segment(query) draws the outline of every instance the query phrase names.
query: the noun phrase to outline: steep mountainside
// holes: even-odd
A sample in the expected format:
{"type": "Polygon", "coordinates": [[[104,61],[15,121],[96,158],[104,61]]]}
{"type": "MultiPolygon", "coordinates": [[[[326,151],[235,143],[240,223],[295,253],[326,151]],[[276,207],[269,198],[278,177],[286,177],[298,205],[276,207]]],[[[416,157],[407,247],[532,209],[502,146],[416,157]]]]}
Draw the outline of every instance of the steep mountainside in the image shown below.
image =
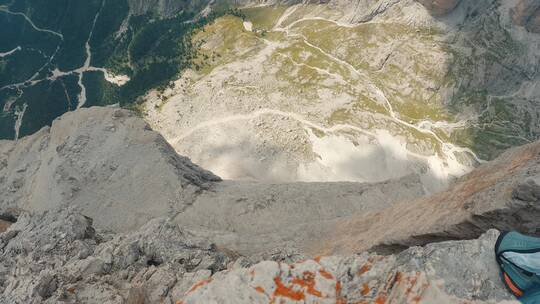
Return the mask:
{"type": "Polygon", "coordinates": [[[46,303],[171,304],[278,304],[516,303],[502,281],[493,248],[500,231],[515,230],[532,235],[540,234],[540,0],[0,0],[0,304],[46,303]]]}
{"type": "Polygon", "coordinates": [[[15,216],[21,210],[43,211],[65,205],[80,206],[85,214],[94,218],[96,227],[123,230],[139,227],[150,219],[185,209],[202,189],[206,189],[219,178],[199,168],[183,157],[176,155],[160,135],[150,130],[146,123],[129,111],[111,108],[90,108],[68,113],[55,121],[50,129],[46,128],[13,144],[2,140],[0,147],[0,201],[0,214],[15,216]]]}
{"type": "Polygon", "coordinates": [[[437,241],[478,237],[492,227],[537,233],[538,225],[540,142],[513,149],[462,178],[445,192],[417,200],[423,193],[419,178],[414,176],[377,184],[339,183],[305,183],[271,184],[237,181],[223,181],[180,156],[140,118],[125,109],[92,107],[65,114],[49,128],[21,140],[0,142],[0,172],[3,197],[0,206],[0,303],[168,303],[266,303],[284,300],[293,303],[453,303],[494,303],[511,298],[502,284],[493,255],[493,246],[498,233],[493,230],[475,240],[428,244],[437,241]],[[400,252],[390,255],[361,252],[369,248],[385,253],[400,252]]]}
{"type": "Polygon", "coordinates": [[[458,5],[461,0],[418,0],[418,3],[419,2],[425,6],[432,14],[437,15],[443,15],[447,14],[453,10],[458,5]]]}
{"type": "MultiPolygon", "coordinates": [[[[80,207],[87,216],[94,218],[94,225],[99,228],[123,231],[139,227],[152,218],[167,215],[187,224],[195,221],[194,227],[213,222],[223,224],[216,232],[220,237],[220,231],[229,226],[229,214],[237,220],[237,234],[232,231],[225,231],[221,234],[240,241],[246,231],[261,234],[274,231],[278,227],[295,225],[295,230],[305,225],[317,227],[323,218],[330,222],[353,211],[379,210],[390,205],[400,199],[412,199],[422,196],[424,192],[416,176],[411,176],[374,185],[365,185],[354,183],[322,183],[310,184],[294,183],[278,185],[247,182],[218,182],[219,178],[193,164],[189,159],[177,155],[161,135],[151,130],[145,122],[131,112],[122,109],[93,107],[65,114],[48,128],[18,141],[0,141],[0,214],[0,218],[13,218],[22,210],[43,211],[67,205],[80,207]],[[254,211],[261,217],[276,216],[276,220],[253,227],[248,223],[258,221],[253,215],[254,211]],[[183,220],[181,214],[192,208],[198,211],[188,220],[183,220]],[[336,206],[328,205],[329,200],[335,200],[336,206]],[[297,210],[298,214],[289,214],[291,209],[297,210]],[[306,219],[299,222],[299,213],[306,219]]],[[[287,236],[275,235],[275,246],[286,243],[287,236]]],[[[265,247],[270,246],[272,242],[268,239],[265,247]]]]}
{"type": "Polygon", "coordinates": [[[0,35],[0,138],[13,139],[33,133],[63,113],[80,107],[120,103],[124,106],[138,107],[137,102],[145,99],[148,120],[182,153],[227,178],[274,181],[381,181],[419,173],[429,191],[443,188],[453,179],[464,174],[483,160],[491,159],[507,148],[535,140],[538,136],[538,59],[540,11],[536,0],[431,1],[393,0],[267,1],[244,0],[188,1],[147,0],[87,1],[56,0],[45,5],[35,0],[1,0],[0,21],[5,29],[0,35]],[[196,30],[233,6],[241,10],[217,20],[202,31],[196,30]]]}
{"type": "Polygon", "coordinates": [[[432,191],[443,188],[453,179],[466,173],[483,161],[492,159],[511,146],[524,144],[537,139],[540,132],[539,117],[539,55],[540,36],[523,23],[532,21],[530,9],[520,9],[522,4],[515,1],[423,1],[425,6],[410,0],[382,1],[337,1],[290,3],[267,6],[248,6],[240,10],[244,18],[229,16],[220,18],[193,36],[193,43],[201,48],[194,68],[187,71],[164,92],[152,92],[147,97],[147,119],[178,151],[225,178],[274,181],[381,181],[414,173],[421,175],[426,189],[432,191]],[[525,21],[516,23],[520,10],[525,21]]]}
{"type": "Polygon", "coordinates": [[[139,227],[153,218],[166,216],[183,227],[195,228],[199,237],[243,254],[258,255],[280,250],[299,256],[327,253],[349,254],[372,248],[387,252],[413,245],[422,245],[434,240],[475,238],[490,228],[515,229],[536,234],[538,213],[534,203],[540,198],[539,185],[540,142],[512,149],[491,162],[484,164],[459,180],[446,191],[424,198],[425,193],[418,175],[379,183],[269,183],[238,181],[224,181],[191,163],[187,158],[177,155],[169,145],[140,118],[125,110],[93,107],[66,114],[51,127],[17,142],[2,142],[0,157],[1,189],[0,218],[7,220],[15,218],[23,211],[38,212],[71,205],[93,219],[96,228],[117,231],[128,231],[139,227]]]}

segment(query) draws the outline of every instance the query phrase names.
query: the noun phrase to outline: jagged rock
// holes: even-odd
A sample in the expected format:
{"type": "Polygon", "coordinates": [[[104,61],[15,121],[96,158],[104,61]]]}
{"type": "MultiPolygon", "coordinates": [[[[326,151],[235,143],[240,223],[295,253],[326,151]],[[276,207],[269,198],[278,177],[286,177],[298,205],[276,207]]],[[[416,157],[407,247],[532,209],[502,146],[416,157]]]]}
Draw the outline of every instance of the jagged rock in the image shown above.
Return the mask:
{"type": "MultiPolygon", "coordinates": [[[[415,302],[439,303],[465,301],[492,302],[511,299],[501,283],[493,254],[496,231],[491,231],[476,240],[428,244],[445,240],[477,237],[489,228],[515,229],[532,234],[540,232],[538,222],[540,143],[512,150],[461,179],[447,191],[417,201],[424,193],[417,175],[375,184],[341,183],[275,184],[223,181],[180,156],[157,134],[131,112],[112,108],[90,108],[66,114],[50,127],[17,142],[0,141],[0,214],[10,222],[0,227],[0,303],[172,303],[178,300],[182,303],[253,303],[286,300],[339,303],[364,301],[396,303],[415,302]],[[367,249],[402,253],[385,256],[365,252],[354,256],[330,256],[294,263],[318,253],[354,254],[367,249]]],[[[132,1],[132,14],[144,13],[152,10],[169,17],[188,5],[203,5],[207,2],[132,1]]],[[[355,1],[351,22],[366,22],[393,8],[398,1],[367,1],[355,1]]],[[[533,32],[538,31],[538,15],[528,1],[514,10],[513,21],[533,32]]],[[[447,14],[459,1],[422,1],[434,15],[447,14]]],[[[487,73],[506,81],[497,71],[504,68],[495,64],[487,73]]],[[[498,82],[481,79],[495,88],[498,82]]]]}
{"type": "Polygon", "coordinates": [[[57,283],[56,278],[52,275],[48,273],[44,273],[46,274],[40,276],[38,280],[37,286],[34,289],[34,294],[44,299],[46,299],[52,296],[52,294],[56,291],[57,287],[57,283]]]}
{"type": "Polygon", "coordinates": [[[499,232],[491,231],[476,240],[446,242],[411,248],[397,255],[383,256],[367,253],[354,256],[330,256],[313,258],[296,263],[287,263],[272,261],[257,261],[232,263],[234,257],[203,240],[197,238],[166,219],[157,219],[133,233],[113,235],[105,232],[85,233],[92,228],[91,221],[72,208],[64,208],[41,214],[24,214],[7,232],[0,235],[7,244],[0,253],[0,303],[165,303],[267,303],[271,301],[287,300],[291,303],[299,303],[303,300],[314,303],[369,303],[384,300],[388,303],[450,303],[475,300],[479,303],[493,303],[512,298],[500,280],[498,266],[495,261],[493,247],[499,232]],[[91,256],[80,259],[78,252],[85,249],[76,243],[83,243],[92,248],[91,256]],[[30,251],[22,250],[22,243],[40,244],[30,251]],[[4,237],[11,231],[19,231],[16,235],[9,238],[4,237]],[[84,272],[91,267],[99,271],[84,272]]]}
{"type": "Polygon", "coordinates": [[[352,214],[363,214],[376,210],[382,210],[403,199],[415,198],[424,193],[418,176],[408,176],[401,179],[372,184],[350,183],[297,183],[271,184],[248,182],[226,181],[216,185],[213,191],[201,194],[192,206],[175,217],[176,222],[187,227],[205,227],[202,236],[221,246],[227,247],[246,255],[258,255],[267,259],[273,257],[277,260],[294,261],[303,258],[306,251],[305,245],[312,242],[318,243],[322,233],[352,214]]]}
{"type": "Polygon", "coordinates": [[[447,242],[422,247],[414,247],[397,255],[383,256],[365,253],[357,256],[345,257],[336,256],[317,258],[294,264],[288,264],[265,261],[250,267],[217,274],[210,279],[203,280],[193,286],[179,302],[184,304],[207,303],[292,303],[462,303],[474,300],[475,303],[494,303],[513,299],[503,286],[495,260],[493,247],[499,232],[492,230],[476,240],[447,242]]]}
{"type": "Polygon", "coordinates": [[[539,202],[540,200],[540,186],[536,180],[530,179],[532,180],[528,180],[524,183],[517,186],[513,193],[513,198],[524,201],[531,202],[539,202]]]}
{"type": "Polygon", "coordinates": [[[4,233],[0,234],[0,303],[56,303],[60,301],[68,303],[122,303],[129,298],[132,302],[149,303],[170,302],[171,295],[183,294],[204,272],[206,276],[225,269],[231,260],[227,252],[221,251],[211,244],[191,235],[166,219],[158,219],[151,221],[139,230],[128,234],[112,234],[107,232],[94,230],[90,219],[82,215],[73,208],[62,208],[47,212],[33,214],[25,213],[4,233]]]}
{"type": "MultiPolygon", "coordinates": [[[[87,188],[100,190],[103,184],[98,180],[88,185],[82,183],[76,199],[42,203],[50,210],[41,213],[37,207],[31,212],[21,211],[22,203],[9,205],[17,220],[0,237],[0,303],[125,303],[173,303],[178,300],[190,303],[224,302],[241,303],[242,299],[254,303],[285,299],[340,303],[386,299],[388,303],[405,303],[420,298],[427,303],[454,302],[464,300],[493,301],[510,299],[498,278],[498,268],[493,257],[493,244],[497,234],[490,232],[478,240],[453,242],[411,248],[397,255],[381,256],[364,252],[357,256],[346,256],[370,248],[388,252],[448,239],[475,238],[491,227],[506,229],[514,228],[530,234],[537,229],[538,178],[540,170],[540,142],[511,150],[459,180],[448,191],[412,202],[423,193],[417,176],[375,184],[341,183],[310,183],[273,184],[228,181],[224,182],[180,157],[140,120],[129,112],[112,108],[92,108],[71,113],[45,130],[10,147],[7,170],[34,182],[21,187],[30,191],[45,192],[29,187],[40,180],[40,171],[51,157],[56,169],[74,167],[63,172],[85,172],[89,162],[98,159],[114,167],[113,172],[121,172],[127,161],[133,171],[144,169],[158,181],[167,181],[159,191],[173,191],[172,187],[193,194],[191,203],[166,218],[144,214],[145,224],[130,233],[105,230],[104,220],[128,221],[140,211],[137,206],[123,205],[121,212],[101,207],[99,197],[86,195],[87,188]],[[110,120],[115,121],[118,137],[111,135],[99,142],[102,128],[110,120]],[[331,252],[346,254],[305,261],[314,254],[331,252]],[[109,161],[119,151],[128,154],[109,161]],[[83,161],[87,155],[86,164],[76,165],[74,160],[83,161]],[[92,199],[81,205],[81,198],[92,199]],[[152,161],[156,169],[143,162],[152,161]],[[21,160],[34,159],[30,165],[21,160]],[[124,150],[127,142],[132,151],[124,150]],[[102,219],[90,218],[91,213],[102,219]]],[[[146,187],[126,171],[125,178],[117,191],[126,191],[126,183],[146,187]]],[[[72,180],[60,178],[60,182],[50,186],[49,191],[68,185],[72,180]]],[[[127,222],[116,222],[117,228],[127,222]]]]}
{"type": "MultiPolygon", "coordinates": [[[[267,259],[294,261],[320,253],[352,253],[371,248],[392,251],[433,241],[477,237],[489,228],[516,229],[526,233],[536,233],[536,213],[537,185],[530,184],[529,180],[538,180],[540,142],[509,151],[495,161],[486,164],[461,179],[447,191],[416,201],[424,192],[417,175],[375,184],[343,183],[304,183],[272,184],[230,181],[218,182],[218,178],[177,155],[161,136],[147,128],[146,123],[129,112],[113,108],[90,108],[66,114],[50,127],[9,147],[7,173],[8,178],[17,177],[33,182],[25,182],[20,191],[0,198],[0,207],[9,210],[21,207],[33,212],[66,205],[76,206],[84,215],[93,219],[93,224],[83,217],[72,218],[77,224],[73,241],[93,237],[89,225],[118,231],[141,226],[156,217],[170,216],[173,224],[148,223],[145,227],[169,227],[161,232],[174,231],[176,224],[198,237],[242,254],[267,259]],[[62,195],[63,191],[75,184],[81,189],[72,196],[62,195]],[[115,123],[117,132],[104,135],[102,126],[115,123]],[[50,182],[50,172],[60,171],[55,182],[50,182]]],[[[80,271],[108,273],[113,267],[124,268],[145,259],[149,264],[159,264],[172,255],[166,248],[158,250],[136,237],[126,246],[105,252],[100,257],[104,265],[99,260],[80,267],[80,271]]],[[[198,256],[184,257],[185,267],[190,270],[211,269],[217,261],[198,256]]],[[[92,249],[82,245],[73,255],[88,256],[92,249]]],[[[33,246],[29,243],[20,243],[17,250],[28,253],[33,246]]],[[[17,231],[25,217],[10,230],[17,231]]]]}

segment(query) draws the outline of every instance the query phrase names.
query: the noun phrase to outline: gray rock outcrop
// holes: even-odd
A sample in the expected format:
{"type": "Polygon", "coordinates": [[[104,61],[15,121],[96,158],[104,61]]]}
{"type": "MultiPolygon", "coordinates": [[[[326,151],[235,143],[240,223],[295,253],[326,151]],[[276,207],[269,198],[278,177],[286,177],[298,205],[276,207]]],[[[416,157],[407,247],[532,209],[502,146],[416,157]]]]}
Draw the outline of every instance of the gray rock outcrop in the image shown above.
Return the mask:
{"type": "Polygon", "coordinates": [[[501,285],[500,277],[494,257],[493,248],[498,232],[493,229],[477,240],[446,242],[422,247],[413,247],[397,255],[381,256],[374,254],[364,254],[346,257],[342,256],[319,257],[294,264],[286,264],[266,261],[252,266],[214,275],[213,279],[201,282],[188,291],[181,302],[185,304],[206,303],[228,303],[232,304],[251,303],[330,303],[470,303],[494,303],[511,302],[512,297],[501,285]]]}
{"type": "Polygon", "coordinates": [[[417,198],[425,193],[417,176],[409,176],[402,179],[372,185],[353,183],[313,183],[267,184],[243,182],[220,182],[219,178],[193,164],[187,158],[177,155],[173,148],[156,132],[152,131],[144,121],[131,112],[115,108],[102,108],[94,107],[65,114],[48,128],[16,142],[3,141],[0,156],[0,174],[5,180],[0,185],[0,191],[5,194],[0,199],[0,214],[16,216],[21,211],[45,211],[65,205],[80,207],[83,214],[94,219],[94,224],[97,228],[124,231],[139,228],[153,218],[167,216],[183,226],[207,228],[207,235],[220,244],[235,242],[238,250],[245,249],[252,253],[286,245],[308,237],[321,227],[327,227],[331,222],[349,214],[384,208],[399,200],[417,198]],[[275,234],[284,227],[290,232],[275,234]],[[331,199],[335,204],[329,205],[331,199]]]}
{"type": "Polygon", "coordinates": [[[140,230],[127,234],[113,234],[94,230],[91,219],[78,213],[74,208],[67,207],[36,214],[24,213],[6,232],[0,235],[0,303],[127,303],[159,303],[173,297],[180,297],[193,283],[225,268],[232,256],[207,242],[194,237],[166,219],[156,219],[147,223],[140,230]]]}
{"type": "Polygon", "coordinates": [[[516,229],[526,233],[536,233],[540,192],[540,142],[511,150],[460,179],[447,191],[426,198],[417,175],[377,184],[343,183],[308,183],[268,184],[253,182],[224,181],[177,155],[169,145],[140,118],[125,109],[96,107],[65,114],[50,127],[16,142],[5,141],[0,144],[2,189],[0,205],[4,232],[0,231],[0,303],[244,303],[262,303],[285,300],[295,303],[378,303],[453,303],[467,301],[492,303],[512,299],[501,284],[492,249],[498,233],[492,231],[476,239],[491,228],[516,229]],[[367,248],[395,254],[386,256],[364,252],[367,248]],[[474,240],[430,243],[465,238],[474,240]]]}
{"type": "Polygon", "coordinates": [[[156,13],[164,17],[169,17],[173,16],[178,13],[183,11],[188,12],[197,12],[213,1],[207,0],[183,0],[179,1],[169,0],[128,0],[129,5],[131,14],[138,15],[148,13],[156,13]]]}
{"type": "Polygon", "coordinates": [[[50,128],[16,142],[2,144],[1,175],[4,179],[0,189],[5,194],[0,199],[0,213],[15,219],[20,211],[40,212],[68,205],[79,208],[81,213],[93,219],[95,228],[123,232],[139,228],[154,218],[167,217],[182,227],[195,228],[198,236],[245,255],[257,255],[281,248],[300,257],[325,253],[350,254],[372,248],[392,251],[436,241],[477,237],[490,228],[517,229],[525,233],[537,233],[537,204],[539,196],[540,142],[510,150],[494,161],[487,163],[459,180],[449,190],[425,198],[422,186],[417,176],[373,184],[347,183],[304,183],[270,184],[251,182],[224,181],[191,163],[188,159],[177,155],[159,134],[149,129],[142,119],[125,110],[95,107],[65,114],[50,128]]]}
{"type": "Polygon", "coordinates": [[[80,214],[73,208],[67,207],[42,213],[25,213],[5,232],[0,235],[0,303],[185,303],[264,303],[284,301],[291,303],[453,303],[473,300],[477,303],[493,303],[511,299],[499,278],[498,268],[493,255],[493,248],[498,232],[492,230],[477,240],[447,242],[409,249],[397,255],[383,256],[365,253],[353,256],[337,256],[317,257],[294,263],[282,263],[279,258],[263,261],[255,257],[243,257],[225,248],[221,248],[196,237],[191,231],[182,229],[168,219],[154,219],[137,231],[124,234],[115,234],[94,229],[91,219],[80,214]]]}
{"type": "Polygon", "coordinates": [[[411,202],[403,202],[381,212],[365,215],[352,217],[339,223],[326,237],[330,244],[320,244],[319,250],[331,252],[335,250],[356,252],[368,249],[375,249],[381,251],[393,251],[417,245],[424,245],[430,242],[457,239],[476,238],[485,231],[492,228],[503,230],[517,230],[523,233],[534,235],[540,231],[538,223],[540,196],[540,142],[531,144],[509,150],[493,161],[481,166],[459,180],[447,190],[437,194],[411,202]]]}
{"type": "Polygon", "coordinates": [[[16,142],[4,141],[0,143],[0,193],[0,214],[16,216],[20,210],[43,211],[53,209],[68,201],[70,205],[83,207],[85,215],[94,218],[96,225],[116,230],[133,229],[145,224],[149,219],[177,212],[186,208],[197,194],[219,178],[193,164],[186,158],[177,155],[160,135],[150,129],[146,123],[132,112],[113,108],[93,108],[67,113],[55,121],[52,126],[16,142]]]}

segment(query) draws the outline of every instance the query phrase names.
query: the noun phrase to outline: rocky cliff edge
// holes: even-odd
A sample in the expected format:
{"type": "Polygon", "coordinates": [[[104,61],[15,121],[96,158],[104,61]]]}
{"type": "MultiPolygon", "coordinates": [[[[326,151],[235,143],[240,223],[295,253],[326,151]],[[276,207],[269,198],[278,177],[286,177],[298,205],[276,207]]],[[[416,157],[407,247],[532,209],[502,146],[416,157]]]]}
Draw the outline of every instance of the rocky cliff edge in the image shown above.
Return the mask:
{"type": "Polygon", "coordinates": [[[417,176],[375,184],[341,183],[313,183],[265,184],[246,182],[224,181],[180,156],[140,118],[125,109],[96,107],[65,114],[50,127],[16,142],[0,141],[0,189],[4,195],[0,199],[0,303],[214,303],[276,303],[282,300],[291,303],[492,303],[513,299],[502,286],[492,250],[498,233],[490,228],[514,229],[531,234],[537,233],[537,205],[539,201],[540,142],[515,148],[460,179],[446,191],[426,198],[417,176]]]}

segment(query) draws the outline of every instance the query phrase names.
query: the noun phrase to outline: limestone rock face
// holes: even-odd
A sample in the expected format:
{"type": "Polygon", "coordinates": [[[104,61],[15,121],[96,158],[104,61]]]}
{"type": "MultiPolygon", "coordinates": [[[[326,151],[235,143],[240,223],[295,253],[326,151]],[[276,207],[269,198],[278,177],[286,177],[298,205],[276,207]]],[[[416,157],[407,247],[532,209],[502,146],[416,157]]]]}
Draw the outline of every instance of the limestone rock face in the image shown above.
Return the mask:
{"type": "Polygon", "coordinates": [[[284,300],[294,303],[353,303],[385,301],[389,303],[451,303],[472,301],[493,303],[512,299],[501,282],[493,254],[497,231],[484,232],[494,227],[504,230],[514,229],[530,234],[538,232],[538,203],[540,196],[540,142],[512,149],[460,179],[446,191],[425,198],[418,176],[372,184],[348,183],[305,183],[271,184],[252,182],[223,181],[180,156],[133,113],[115,108],[89,108],[66,114],[50,128],[16,142],[4,142],[0,145],[2,186],[1,216],[7,223],[0,232],[0,303],[265,303],[284,300]],[[437,242],[465,238],[473,240],[437,242]],[[368,248],[380,253],[365,253],[368,248]]]}
{"type": "Polygon", "coordinates": [[[89,108],[66,114],[51,127],[15,143],[7,142],[2,147],[0,176],[5,179],[1,185],[0,210],[3,218],[15,218],[23,211],[39,212],[70,205],[78,208],[83,215],[92,218],[94,227],[120,232],[139,228],[153,218],[166,216],[183,228],[197,227],[197,236],[245,255],[267,258],[273,255],[300,258],[325,253],[351,254],[371,248],[390,252],[435,241],[477,237],[490,228],[517,229],[525,233],[537,233],[537,202],[540,195],[540,142],[509,150],[497,159],[482,166],[460,179],[446,191],[424,198],[425,193],[418,176],[407,176],[401,179],[372,184],[352,183],[293,183],[277,184],[231,181],[219,182],[219,178],[193,164],[187,159],[176,154],[160,135],[149,129],[142,119],[128,111],[111,108],[89,108]]]}
{"type": "Polygon", "coordinates": [[[417,198],[425,193],[417,176],[408,176],[402,179],[374,184],[346,183],[291,183],[282,185],[233,181],[219,182],[220,178],[194,164],[188,159],[178,155],[160,134],[151,130],[143,119],[126,110],[94,107],[65,114],[48,128],[16,142],[4,141],[0,147],[0,175],[4,181],[0,185],[0,214],[15,217],[22,211],[44,211],[67,205],[80,207],[83,215],[93,218],[95,227],[120,231],[134,230],[156,217],[167,216],[174,217],[179,224],[194,227],[201,226],[214,232],[208,234],[216,243],[225,234],[225,245],[233,238],[239,245],[234,249],[250,248],[252,253],[282,246],[290,239],[307,239],[313,229],[328,227],[331,222],[346,214],[378,210],[399,200],[417,198]],[[262,235],[269,236],[265,241],[259,241],[262,235]],[[279,231],[288,226],[289,233],[279,231]],[[334,199],[335,205],[327,204],[334,199]],[[247,223],[258,223],[256,227],[247,223]]]}
{"type": "Polygon", "coordinates": [[[374,254],[364,254],[347,257],[336,256],[315,258],[294,264],[288,264],[266,261],[252,266],[214,275],[212,279],[201,282],[188,291],[181,302],[186,304],[205,303],[279,303],[283,302],[290,303],[463,303],[475,298],[475,303],[492,303],[509,301],[513,299],[501,285],[497,265],[494,258],[493,248],[498,232],[493,230],[487,233],[477,240],[441,243],[423,247],[414,247],[397,255],[381,256],[374,254]]]}
{"type": "Polygon", "coordinates": [[[91,108],[65,114],[54,122],[51,128],[46,128],[17,142],[3,141],[0,145],[0,215],[15,216],[22,210],[44,211],[67,203],[82,207],[86,215],[94,218],[98,226],[119,230],[128,229],[140,226],[152,218],[180,210],[192,202],[194,195],[220,178],[199,168],[184,157],[178,156],[160,135],[152,131],[144,121],[129,111],[112,108],[91,108]]]}
{"type": "Polygon", "coordinates": [[[486,163],[460,179],[446,191],[422,199],[397,204],[381,212],[359,216],[354,216],[339,223],[325,238],[328,242],[320,242],[318,249],[324,252],[358,252],[369,248],[385,252],[399,250],[416,245],[422,245],[436,241],[477,237],[485,231],[491,228],[503,230],[517,230],[526,234],[537,235],[540,228],[537,219],[540,214],[538,202],[540,197],[540,142],[531,144],[509,150],[493,161],[486,163]]]}
{"type": "Polygon", "coordinates": [[[475,240],[446,242],[411,248],[399,254],[385,256],[367,253],[351,256],[331,256],[315,257],[297,262],[283,262],[278,258],[262,261],[255,257],[241,256],[225,248],[219,248],[166,219],[155,219],[136,231],[125,234],[116,234],[94,229],[91,219],[80,214],[72,207],[34,214],[24,213],[6,232],[0,234],[0,303],[140,303],[229,303],[234,304],[251,303],[341,303],[461,303],[473,300],[477,303],[509,303],[512,297],[503,286],[492,250],[499,232],[492,230],[475,240]]]}
{"type": "Polygon", "coordinates": [[[460,2],[462,0],[416,0],[419,2],[423,5],[434,15],[439,16],[447,14],[453,10],[460,2]]]}
{"type": "Polygon", "coordinates": [[[33,215],[25,213],[4,233],[0,233],[0,303],[125,303],[126,299],[132,303],[157,303],[168,300],[171,295],[181,296],[195,281],[208,277],[212,273],[225,269],[226,265],[231,259],[229,255],[207,242],[196,238],[165,219],[158,219],[151,221],[140,229],[129,234],[112,234],[94,230],[91,219],[80,214],[73,208],[67,207],[33,215]]]}
{"type": "Polygon", "coordinates": [[[143,14],[150,12],[154,12],[164,17],[169,17],[173,16],[181,11],[187,11],[189,12],[198,11],[206,6],[206,5],[212,1],[206,0],[182,0],[178,1],[172,0],[128,0],[131,12],[131,13],[136,15],[143,14]]]}

